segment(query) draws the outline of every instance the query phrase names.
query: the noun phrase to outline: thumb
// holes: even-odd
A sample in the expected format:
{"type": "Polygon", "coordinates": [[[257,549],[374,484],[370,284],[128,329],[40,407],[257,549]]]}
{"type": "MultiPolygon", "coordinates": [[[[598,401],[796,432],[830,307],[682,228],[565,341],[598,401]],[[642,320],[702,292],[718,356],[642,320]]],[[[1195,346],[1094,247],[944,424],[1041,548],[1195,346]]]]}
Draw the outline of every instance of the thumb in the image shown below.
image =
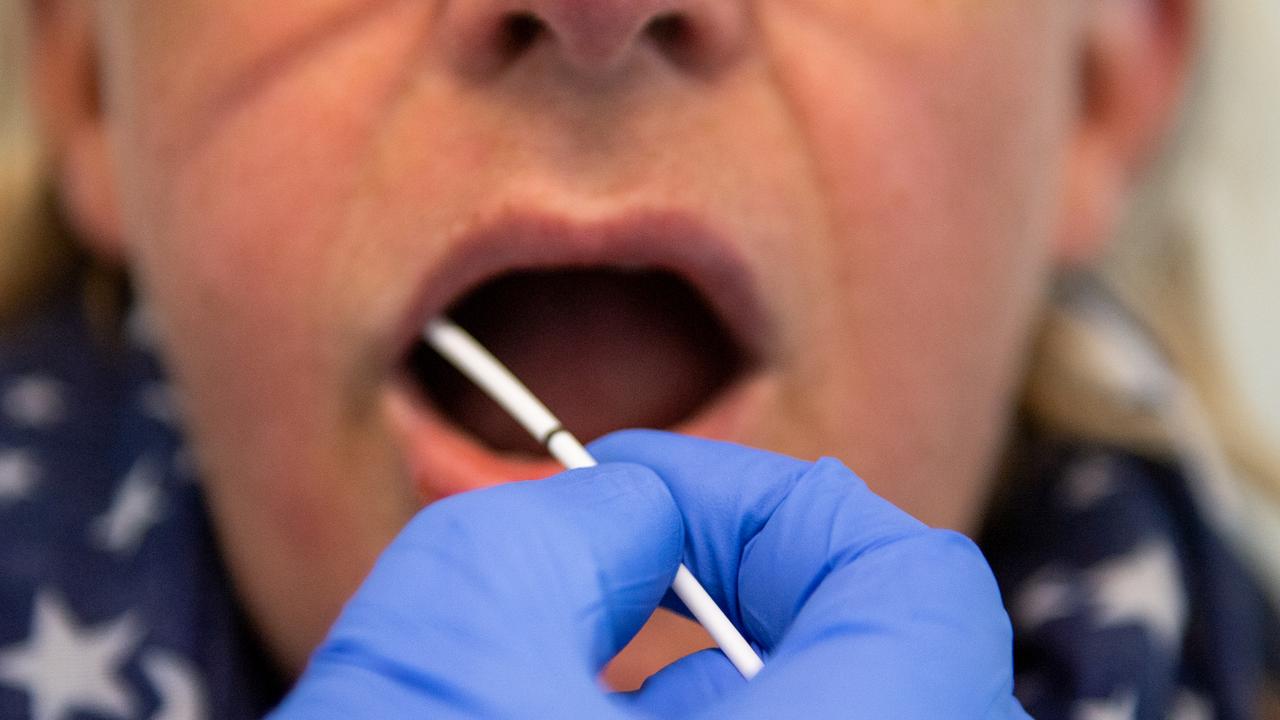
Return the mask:
{"type": "Polygon", "coordinates": [[[404,712],[431,713],[431,717],[543,717],[549,714],[608,717],[621,710],[595,682],[596,672],[633,636],[660,601],[680,561],[683,531],[679,513],[665,484],[649,469],[622,463],[566,472],[544,481],[516,483],[460,495],[433,504],[416,517],[381,557],[368,579],[347,606],[282,711],[302,717],[390,717],[404,712]]]}

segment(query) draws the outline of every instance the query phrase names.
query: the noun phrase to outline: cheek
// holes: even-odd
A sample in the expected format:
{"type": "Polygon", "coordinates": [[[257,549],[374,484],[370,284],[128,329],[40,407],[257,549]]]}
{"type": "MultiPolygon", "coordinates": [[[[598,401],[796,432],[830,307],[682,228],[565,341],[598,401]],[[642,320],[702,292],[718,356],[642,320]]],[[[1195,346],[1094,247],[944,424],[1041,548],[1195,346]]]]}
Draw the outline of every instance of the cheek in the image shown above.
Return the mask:
{"type": "MultiPolygon", "coordinates": [[[[183,55],[176,47],[142,65],[121,64],[108,101],[135,114],[118,115],[112,130],[122,186],[131,263],[154,310],[169,353],[169,367],[181,388],[214,511],[238,577],[271,626],[280,612],[280,628],[309,623],[320,633],[376,553],[417,506],[379,421],[376,395],[348,370],[350,341],[337,328],[335,307],[351,304],[345,274],[352,248],[344,239],[342,209],[364,164],[369,135],[401,75],[413,37],[404,14],[388,13],[347,27],[347,36],[328,36],[322,49],[301,56],[276,77],[231,82],[202,78],[204,91],[165,89],[175,78],[158,76],[153,65],[182,64],[183,55]],[[315,588],[313,599],[276,596],[297,586],[315,588]]],[[[426,4],[406,3],[417,14],[426,4]]],[[[287,647],[290,656],[306,651],[287,647]]]]}
{"type": "MultiPolygon", "coordinates": [[[[205,79],[209,94],[198,99],[157,89],[166,83],[143,69],[129,68],[122,76],[137,75],[138,83],[120,90],[126,104],[131,92],[151,93],[135,101],[144,111],[114,129],[120,156],[132,160],[122,171],[131,251],[147,288],[172,328],[180,365],[202,368],[204,385],[230,387],[266,378],[299,388],[315,387],[315,374],[325,372],[334,338],[322,339],[345,287],[335,271],[351,248],[342,243],[343,209],[354,192],[372,132],[401,77],[414,35],[403,30],[414,17],[384,12],[376,20],[345,27],[350,38],[327,37],[323,50],[314,50],[272,78],[257,78],[249,61],[235,81],[205,79]],[[231,355],[244,363],[218,362],[231,355]]],[[[278,385],[274,397],[291,396],[278,385]]]]}
{"type": "Polygon", "coordinates": [[[830,16],[778,13],[773,40],[785,90],[812,147],[816,173],[826,191],[832,243],[807,249],[806,266],[826,270],[796,292],[793,346],[823,345],[824,352],[805,352],[794,393],[807,396],[834,433],[855,434],[850,460],[886,495],[925,518],[950,526],[968,526],[980,500],[989,464],[999,445],[1029,330],[1047,281],[1049,244],[1056,221],[1057,181],[1069,115],[1066,68],[1053,66],[1053,15],[1028,2],[1021,11],[985,12],[963,23],[943,12],[947,23],[922,10],[924,3],[906,3],[894,31],[835,35],[830,16]],[[937,491],[940,477],[947,477],[953,487],[937,491]]]}
{"type": "MultiPolygon", "coordinates": [[[[1059,15],[1028,1],[1020,10],[959,10],[975,3],[952,0],[935,2],[904,2],[900,12],[889,12],[876,2],[870,20],[846,21],[857,29],[846,29],[829,13],[783,13],[772,25],[783,29],[772,36],[784,92],[805,130],[838,227],[872,227],[891,236],[850,238],[850,246],[921,252],[921,262],[935,256],[1014,251],[1043,242],[1041,226],[1054,209],[1070,108],[1068,53],[1053,47],[1062,44],[1059,15]],[[896,246],[890,239],[911,240],[908,247],[896,246]]],[[[982,3],[983,9],[1008,3],[982,3]]]]}

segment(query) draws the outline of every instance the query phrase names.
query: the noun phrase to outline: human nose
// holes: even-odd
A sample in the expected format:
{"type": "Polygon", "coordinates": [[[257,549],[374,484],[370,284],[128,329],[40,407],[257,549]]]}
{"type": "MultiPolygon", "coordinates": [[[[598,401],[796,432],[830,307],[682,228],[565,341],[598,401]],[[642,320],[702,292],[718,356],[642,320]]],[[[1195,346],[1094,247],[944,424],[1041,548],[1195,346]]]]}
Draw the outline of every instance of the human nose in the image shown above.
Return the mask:
{"type": "Polygon", "coordinates": [[[648,56],[685,72],[705,75],[720,68],[741,49],[747,22],[743,0],[448,0],[440,17],[454,61],[467,70],[484,74],[497,73],[542,53],[579,76],[605,78],[648,56]]]}

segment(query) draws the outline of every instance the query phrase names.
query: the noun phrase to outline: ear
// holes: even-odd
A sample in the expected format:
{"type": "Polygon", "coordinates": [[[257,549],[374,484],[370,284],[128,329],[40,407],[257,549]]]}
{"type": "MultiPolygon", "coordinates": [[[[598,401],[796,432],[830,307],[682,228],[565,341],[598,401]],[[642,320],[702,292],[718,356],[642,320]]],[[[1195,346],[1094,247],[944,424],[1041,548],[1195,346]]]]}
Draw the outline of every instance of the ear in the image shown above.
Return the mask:
{"type": "Polygon", "coordinates": [[[32,19],[30,65],[32,98],[43,135],[48,145],[62,205],[68,220],[89,249],[111,262],[121,261],[123,233],[103,107],[100,100],[98,59],[94,33],[93,3],[76,0],[28,0],[32,19]]]}
{"type": "Polygon", "coordinates": [[[1086,0],[1084,29],[1077,69],[1079,94],[1077,121],[1068,159],[1065,186],[1064,219],[1058,243],[1058,257],[1062,266],[1083,266],[1100,257],[1144,168],[1157,152],[1176,117],[1191,64],[1195,23],[1195,0],[1086,0]]]}

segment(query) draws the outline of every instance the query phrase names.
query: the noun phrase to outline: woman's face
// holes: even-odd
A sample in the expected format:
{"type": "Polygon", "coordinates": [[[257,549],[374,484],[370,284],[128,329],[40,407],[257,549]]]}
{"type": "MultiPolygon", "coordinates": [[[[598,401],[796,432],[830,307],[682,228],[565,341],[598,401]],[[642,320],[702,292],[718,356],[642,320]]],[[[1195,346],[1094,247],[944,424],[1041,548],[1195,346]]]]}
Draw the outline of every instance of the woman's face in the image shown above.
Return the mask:
{"type": "Polygon", "coordinates": [[[837,455],[886,496],[930,523],[972,530],[985,498],[1047,274],[1061,250],[1064,172],[1071,151],[1079,90],[1079,4],[1052,0],[646,0],[583,2],[564,0],[168,0],[113,0],[95,5],[104,115],[122,223],[118,234],[157,320],[235,578],[267,637],[288,664],[299,665],[384,544],[423,503],[462,489],[551,473],[555,465],[523,455],[489,409],[427,363],[410,362],[415,331],[430,316],[471,293],[462,314],[587,439],[617,426],[664,425],[802,456],[837,455]]]}

